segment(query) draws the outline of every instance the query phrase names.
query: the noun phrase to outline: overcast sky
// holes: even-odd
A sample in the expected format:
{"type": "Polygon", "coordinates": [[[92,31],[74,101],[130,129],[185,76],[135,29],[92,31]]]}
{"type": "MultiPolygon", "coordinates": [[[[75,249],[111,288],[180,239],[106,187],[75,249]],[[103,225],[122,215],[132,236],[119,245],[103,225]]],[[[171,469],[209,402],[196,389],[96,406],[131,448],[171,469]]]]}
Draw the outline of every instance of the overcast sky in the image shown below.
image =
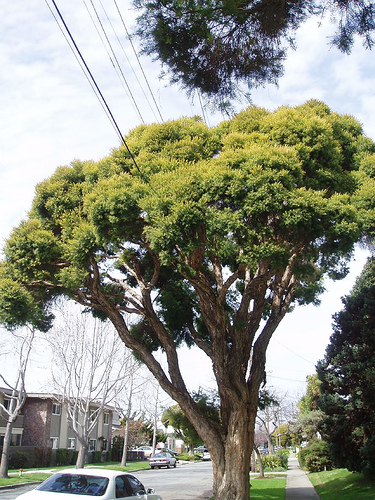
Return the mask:
{"type": "MultiPolygon", "coordinates": [[[[34,193],[35,185],[51,175],[58,166],[68,164],[76,158],[98,160],[119,145],[119,140],[51,13],[46,2],[38,0],[0,1],[0,111],[1,115],[0,152],[0,237],[1,247],[13,228],[27,215],[34,193]]],[[[161,68],[149,59],[141,57],[141,64],[154,95],[149,94],[113,0],[103,0],[111,24],[96,0],[95,4],[117,55],[126,81],[120,79],[113,67],[115,60],[108,55],[91,20],[83,0],[55,0],[79,48],[110,108],[123,134],[141,123],[160,121],[159,112],[165,120],[203,113],[198,102],[193,102],[177,87],[168,86],[168,81],[159,79],[161,68]]],[[[273,110],[282,105],[298,105],[311,98],[323,100],[335,111],[352,115],[362,123],[366,135],[375,140],[375,54],[363,49],[359,41],[349,57],[329,48],[327,36],[333,31],[327,26],[318,27],[315,21],[306,23],[297,36],[297,51],[290,51],[285,66],[285,74],[278,87],[270,86],[252,92],[253,104],[273,110]]],[[[331,332],[331,315],[341,308],[341,297],[349,292],[366,259],[367,252],[358,251],[349,276],[344,281],[327,285],[328,292],[322,297],[322,306],[298,308],[285,319],[274,336],[268,354],[268,381],[278,389],[301,393],[304,389],[306,375],[314,373],[316,361],[323,357],[331,332]]],[[[202,354],[183,354],[183,368],[188,374],[191,388],[211,384],[207,363],[202,354]]],[[[122,16],[128,30],[132,30],[134,13],[121,6],[122,16]]],[[[214,126],[222,117],[207,113],[207,123],[214,126]]],[[[32,366],[36,374],[39,361],[32,366]]],[[[38,390],[36,381],[31,389],[38,390]]],[[[118,5],[126,5],[131,3],[122,1],[118,5]]]]}

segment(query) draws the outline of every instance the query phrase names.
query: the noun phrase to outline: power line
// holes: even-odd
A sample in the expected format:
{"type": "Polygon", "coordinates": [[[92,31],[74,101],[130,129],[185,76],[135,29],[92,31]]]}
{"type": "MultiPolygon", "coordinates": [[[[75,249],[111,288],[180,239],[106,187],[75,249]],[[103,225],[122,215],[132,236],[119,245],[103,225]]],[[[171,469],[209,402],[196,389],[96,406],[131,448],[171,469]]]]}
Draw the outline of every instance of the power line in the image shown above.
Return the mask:
{"type": "MultiPolygon", "coordinates": [[[[90,86],[97,98],[102,108],[110,121],[112,126],[113,126],[110,116],[95,88],[85,69],[73,48],[66,34],[59,23],[57,18],[47,1],[48,0],[44,0],[46,4],[56,22],[70,49],[86,78],[90,86]]],[[[115,128],[116,132],[117,134],[117,130],[115,128]]]]}
{"type": "MultiPolygon", "coordinates": [[[[156,108],[158,112],[162,122],[164,122],[164,120],[159,107],[157,103],[153,92],[149,84],[148,80],[141,63],[136,50],[133,43],[130,35],[128,31],[122,15],[120,11],[117,3],[116,0],[114,0],[114,3],[117,9],[119,15],[127,36],[132,48],[137,61],[145,81],[148,89],[151,95],[156,108]]],[[[120,44],[122,48],[122,44],[120,43],[120,44]]]]}
{"type": "MultiPolygon", "coordinates": [[[[151,111],[155,117],[156,121],[158,120],[156,116],[155,112],[145,92],[129,58],[120,39],[106,10],[101,0],[98,0],[106,16],[107,20],[110,25],[115,36],[120,46],[130,68],[146,101],[149,106],[151,111]]],[[[157,110],[162,122],[163,120],[161,114],[155,99],[154,98],[154,103],[157,110]]],[[[144,76],[145,79],[152,97],[153,97],[152,91],[149,85],[145,75],[144,76]]],[[[118,12],[123,23],[124,24],[121,14],[118,9],[118,12]]],[[[140,65],[136,52],[135,54],[139,64],[140,65]]],[[[132,47],[133,47],[131,40],[129,39],[132,47]]],[[[140,66],[143,73],[143,68],[140,66]]]]}
{"type": "MultiPolygon", "coordinates": [[[[114,60],[121,75],[122,80],[125,84],[131,100],[136,111],[137,112],[142,123],[145,123],[141,113],[136,101],[130,88],[126,78],[115,53],[112,46],[99,15],[95,6],[92,0],[90,0],[91,5],[95,13],[97,19],[113,56],[114,60]]],[[[90,16],[100,38],[104,46],[105,46],[104,42],[97,29],[93,19],[86,4],[85,0],[83,0],[86,8],[90,16]]],[[[113,66],[117,72],[116,67],[108,53],[107,49],[106,51],[113,66]]]]}
{"type": "MultiPolygon", "coordinates": [[[[144,177],[131,151],[128,146],[120,129],[98,85],[87,64],[74,39],[59,9],[56,4],[55,0],[51,0],[61,21],[82,63],[104,105],[107,111],[111,121],[121,141],[124,145],[130,156],[132,161],[139,173],[144,177]]],[[[48,6],[47,0],[45,0],[47,4],[48,6]]]]}
{"type": "Polygon", "coordinates": [[[309,360],[308,360],[292,350],[286,346],[282,344],[282,343],[275,339],[273,340],[278,343],[283,347],[291,352],[291,353],[300,358],[306,362],[314,366],[315,368],[315,364],[309,360]]]}

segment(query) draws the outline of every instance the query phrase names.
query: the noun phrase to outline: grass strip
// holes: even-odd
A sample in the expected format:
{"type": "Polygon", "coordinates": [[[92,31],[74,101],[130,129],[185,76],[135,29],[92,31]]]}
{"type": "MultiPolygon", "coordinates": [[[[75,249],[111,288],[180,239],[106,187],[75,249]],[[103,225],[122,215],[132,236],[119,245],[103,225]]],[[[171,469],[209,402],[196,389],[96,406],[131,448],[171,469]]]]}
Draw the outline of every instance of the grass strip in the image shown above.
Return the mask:
{"type": "Polygon", "coordinates": [[[8,486],[33,482],[41,482],[48,478],[52,473],[48,473],[34,472],[36,473],[22,474],[22,476],[16,475],[12,475],[8,478],[0,478],[0,486],[8,486]]]}
{"type": "Polygon", "coordinates": [[[275,477],[267,476],[264,478],[251,478],[251,492],[250,494],[251,500],[283,500],[285,499],[286,477],[275,477]]]}
{"type": "Polygon", "coordinates": [[[375,482],[366,478],[361,474],[351,472],[346,469],[334,469],[336,470],[314,473],[310,473],[308,476],[316,490],[321,500],[374,500],[375,496],[375,482]]]}

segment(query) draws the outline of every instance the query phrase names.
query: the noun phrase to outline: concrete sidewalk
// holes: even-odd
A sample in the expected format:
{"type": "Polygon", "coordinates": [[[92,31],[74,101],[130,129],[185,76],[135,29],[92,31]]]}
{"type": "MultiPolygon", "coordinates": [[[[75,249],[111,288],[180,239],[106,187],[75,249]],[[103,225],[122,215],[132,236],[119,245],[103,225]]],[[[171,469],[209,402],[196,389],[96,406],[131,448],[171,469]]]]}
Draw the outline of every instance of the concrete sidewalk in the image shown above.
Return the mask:
{"type": "Polygon", "coordinates": [[[309,479],[307,474],[300,468],[297,458],[292,454],[289,458],[288,465],[285,500],[320,500],[320,499],[309,479]]]}

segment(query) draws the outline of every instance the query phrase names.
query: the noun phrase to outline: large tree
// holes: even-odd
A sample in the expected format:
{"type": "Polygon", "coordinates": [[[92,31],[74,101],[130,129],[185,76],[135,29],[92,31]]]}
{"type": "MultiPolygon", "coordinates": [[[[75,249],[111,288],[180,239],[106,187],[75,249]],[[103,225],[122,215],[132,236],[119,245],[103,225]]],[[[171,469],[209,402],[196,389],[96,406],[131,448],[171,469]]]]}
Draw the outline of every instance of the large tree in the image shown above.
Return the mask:
{"type": "Polygon", "coordinates": [[[324,275],[337,279],[345,275],[355,242],[374,227],[375,213],[374,144],[363,136],[360,124],[354,118],[333,113],[324,103],[313,101],[294,108],[282,107],[274,112],[252,107],[214,128],[209,128],[198,119],[182,119],[160,125],[137,127],[125,138],[127,148],[121,147],[99,162],[74,162],[68,167],[60,167],[52,177],[38,185],[29,218],[13,231],[6,244],[5,251],[8,274],[22,289],[26,297],[43,306],[61,294],[110,319],[123,341],[148,367],[165,391],[180,405],[209,449],[213,462],[213,487],[216,500],[247,500],[249,496],[249,472],[260,384],[265,380],[266,349],[274,332],[293,304],[317,303],[324,275]],[[199,347],[211,361],[220,399],[220,423],[203,413],[187,389],[179,367],[178,347],[184,342],[199,347]],[[160,345],[164,356],[161,363],[159,352],[160,345]]]}
{"type": "Polygon", "coordinates": [[[354,471],[362,471],[374,478],[375,471],[375,317],[375,258],[370,258],[351,293],[343,299],[344,308],[334,316],[334,330],[327,348],[325,358],[318,365],[318,374],[321,381],[321,390],[320,407],[324,413],[322,431],[330,446],[332,456],[336,464],[354,471]]]}
{"type": "Polygon", "coordinates": [[[267,83],[275,83],[282,74],[288,46],[293,45],[295,33],[299,26],[310,16],[329,16],[334,28],[330,42],[344,52],[350,52],[355,36],[361,36],[367,49],[373,45],[372,37],[375,26],[375,4],[366,0],[206,0],[134,0],[134,4],[140,9],[141,13],[138,19],[138,34],[143,44],[144,52],[154,56],[162,62],[168,69],[174,82],[179,82],[189,93],[198,90],[211,100],[222,106],[225,101],[241,94],[241,84],[245,83],[250,88],[267,83]]]}

